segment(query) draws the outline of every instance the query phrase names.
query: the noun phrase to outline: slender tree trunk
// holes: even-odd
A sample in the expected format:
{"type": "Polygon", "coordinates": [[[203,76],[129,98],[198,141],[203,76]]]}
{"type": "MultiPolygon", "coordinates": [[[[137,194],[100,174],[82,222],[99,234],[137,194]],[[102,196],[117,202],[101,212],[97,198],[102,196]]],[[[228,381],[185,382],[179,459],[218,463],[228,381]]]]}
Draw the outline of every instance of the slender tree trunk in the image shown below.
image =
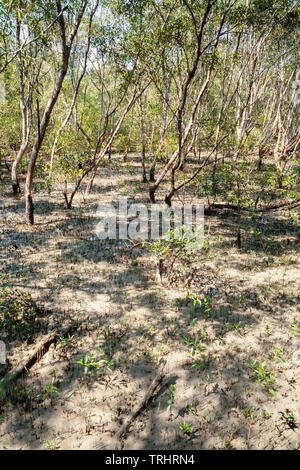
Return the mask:
{"type": "MultiPolygon", "coordinates": [[[[224,11],[218,27],[217,33],[212,46],[212,57],[206,76],[199,92],[195,100],[193,105],[190,119],[185,129],[183,129],[183,121],[189,89],[195,77],[203,50],[202,46],[203,32],[206,24],[209,20],[209,16],[212,6],[212,2],[208,1],[199,28],[199,32],[196,33],[197,39],[197,46],[193,63],[182,86],[180,96],[177,116],[178,134],[178,144],[177,148],[161,172],[155,183],[149,188],[149,195],[151,203],[155,203],[155,193],[160,184],[172,167],[172,180],[174,184],[174,176],[177,169],[184,164],[185,152],[182,151],[187,142],[195,121],[196,112],[209,83],[213,69],[214,59],[214,54],[217,48],[226,16],[231,6],[228,4],[224,11]]],[[[191,9],[188,3],[184,0],[183,0],[189,11],[191,14],[191,9]]],[[[196,19],[191,15],[194,23],[196,19]]]]}
{"type": "MultiPolygon", "coordinates": [[[[137,89],[135,89],[131,98],[125,109],[122,114],[119,118],[114,127],[111,131],[106,143],[104,147],[96,158],[97,148],[97,144],[96,149],[94,156],[95,161],[94,162],[88,173],[93,169],[92,175],[87,185],[85,193],[87,195],[89,194],[92,188],[93,184],[100,162],[107,152],[111,147],[115,137],[117,133],[127,114],[130,110],[136,101],[137,95],[136,97],[137,89]]],[[[98,141],[99,143],[99,138],[98,141]]]]}
{"type": "MultiPolygon", "coordinates": [[[[77,98],[82,80],[86,72],[87,63],[88,55],[90,47],[90,36],[93,17],[96,11],[98,4],[98,2],[95,7],[91,13],[89,20],[89,24],[87,38],[87,42],[84,55],[84,59],[82,71],[75,86],[73,79],[71,80],[73,93],[72,103],[71,104],[65,119],[58,130],[56,135],[54,141],[51,154],[50,169],[50,174],[51,176],[53,164],[55,151],[58,140],[61,133],[69,121],[72,115],[74,108],[76,109],[77,98]]],[[[77,122],[77,110],[75,116],[75,124],[77,129],[80,129],[83,134],[87,139],[90,143],[90,138],[82,128],[81,123],[77,122]]]]}
{"type": "Polygon", "coordinates": [[[52,94],[46,106],[40,126],[38,134],[32,149],[27,173],[26,177],[25,192],[26,211],[25,211],[27,222],[30,224],[34,224],[34,209],[32,195],[32,186],[34,171],[40,148],[43,142],[45,136],[46,130],[48,126],[52,111],[58,98],[68,68],[71,46],[76,35],[84,13],[87,4],[87,0],[82,0],[79,8],[79,12],[76,18],[72,29],[67,40],[65,35],[66,31],[65,23],[60,0],[56,0],[57,10],[60,15],[59,22],[62,45],[62,61],[60,69],[57,76],[52,94]]]}
{"type": "Polygon", "coordinates": [[[140,93],[139,99],[139,103],[140,123],[140,130],[141,138],[142,152],[141,150],[142,156],[142,168],[143,178],[143,182],[147,182],[146,165],[145,166],[146,154],[145,139],[144,120],[143,111],[142,100],[142,96],[140,93]]]}
{"type": "Polygon", "coordinates": [[[171,84],[169,75],[166,70],[165,61],[164,62],[165,51],[163,55],[162,74],[163,72],[163,87],[164,85],[163,94],[163,107],[162,120],[160,140],[158,148],[149,171],[149,178],[150,182],[155,182],[155,171],[156,165],[158,158],[158,154],[162,151],[166,137],[167,128],[171,121],[167,122],[168,112],[169,96],[170,86],[171,84]]]}
{"type": "MultiPolygon", "coordinates": [[[[112,142],[113,142],[112,140],[109,146],[107,151],[108,153],[108,159],[111,160],[112,148],[112,142]]],[[[111,121],[111,125],[112,129],[114,127],[114,123],[115,119],[114,112],[112,115],[111,121]]]]}
{"type": "MultiPolygon", "coordinates": [[[[29,116],[28,109],[30,105],[31,100],[31,96],[32,90],[29,91],[27,102],[26,106],[25,97],[24,72],[24,67],[22,55],[21,50],[18,54],[19,76],[20,102],[20,107],[22,119],[22,139],[20,147],[17,156],[14,161],[11,168],[11,178],[13,193],[16,194],[21,192],[20,188],[17,172],[18,167],[26,151],[28,145],[30,128],[29,123],[29,116]]],[[[18,20],[16,29],[17,43],[18,47],[20,47],[20,23],[18,20]]]]}
{"type": "Polygon", "coordinates": [[[21,192],[19,181],[17,173],[17,169],[26,151],[28,143],[28,139],[27,142],[22,143],[22,144],[18,152],[18,154],[12,165],[11,170],[11,179],[13,192],[15,195],[21,192]]]}
{"type": "Polygon", "coordinates": [[[237,227],[237,248],[240,249],[241,249],[241,227],[242,211],[240,203],[238,206],[238,211],[237,220],[238,218],[237,227]]]}

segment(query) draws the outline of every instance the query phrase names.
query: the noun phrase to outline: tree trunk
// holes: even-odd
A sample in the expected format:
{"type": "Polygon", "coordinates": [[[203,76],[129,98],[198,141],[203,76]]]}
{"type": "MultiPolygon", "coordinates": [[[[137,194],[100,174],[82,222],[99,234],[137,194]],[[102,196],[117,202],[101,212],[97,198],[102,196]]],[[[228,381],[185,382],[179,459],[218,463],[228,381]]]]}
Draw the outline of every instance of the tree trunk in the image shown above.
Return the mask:
{"type": "Polygon", "coordinates": [[[11,179],[13,192],[15,195],[21,192],[20,186],[17,173],[17,169],[26,151],[27,146],[28,144],[28,140],[22,144],[20,148],[17,156],[12,165],[11,172],[11,179]]]}
{"type": "Polygon", "coordinates": [[[62,45],[62,64],[57,76],[52,94],[45,108],[39,131],[33,146],[31,153],[26,179],[25,191],[26,213],[25,211],[27,222],[30,224],[34,224],[34,209],[32,197],[32,184],[34,171],[40,148],[44,139],[46,130],[48,126],[52,111],[58,98],[59,94],[61,90],[64,78],[67,72],[71,47],[78,30],[80,24],[87,4],[87,0],[82,0],[80,5],[79,12],[76,18],[72,29],[67,40],[65,34],[66,30],[64,18],[60,2],[60,0],[56,0],[58,14],[60,14],[59,21],[62,45]]]}
{"type": "MultiPolygon", "coordinates": [[[[21,50],[18,54],[19,78],[20,105],[21,114],[22,118],[22,141],[17,156],[14,161],[11,168],[11,180],[13,192],[15,195],[21,192],[17,173],[17,169],[26,151],[28,145],[30,128],[29,130],[28,114],[29,116],[28,110],[31,103],[32,90],[30,84],[30,89],[28,94],[27,105],[25,101],[24,71],[24,65],[21,50]]],[[[17,22],[16,34],[17,44],[20,48],[20,21],[17,22]]]]}
{"type": "Polygon", "coordinates": [[[34,209],[32,197],[30,192],[26,192],[26,200],[25,198],[26,206],[26,211],[25,213],[27,222],[32,225],[34,224],[34,209]]]}
{"type": "Polygon", "coordinates": [[[142,96],[140,93],[139,100],[140,122],[141,146],[142,144],[142,168],[143,178],[143,182],[147,182],[147,178],[145,162],[146,158],[145,138],[144,123],[143,111],[142,100],[142,96]]]}

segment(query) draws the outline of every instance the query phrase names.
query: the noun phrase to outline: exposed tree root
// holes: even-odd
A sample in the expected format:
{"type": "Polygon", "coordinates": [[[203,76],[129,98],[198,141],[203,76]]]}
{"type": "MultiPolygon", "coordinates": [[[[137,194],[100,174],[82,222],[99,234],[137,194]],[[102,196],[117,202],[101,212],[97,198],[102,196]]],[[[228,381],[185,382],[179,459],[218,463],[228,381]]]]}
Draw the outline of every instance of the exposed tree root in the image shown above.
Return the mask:
{"type": "MultiPolygon", "coordinates": [[[[255,212],[266,212],[283,208],[289,206],[292,208],[298,207],[300,204],[300,198],[296,199],[297,200],[281,203],[276,205],[257,208],[256,209],[247,207],[241,207],[241,210],[244,211],[251,212],[249,211],[255,210],[255,212]]],[[[212,211],[215,209],[230,209],[236,211],[238,211],[238,206],[233,204],[219,203],[214,203],[210,205],[205,207],[204,212],[205,215],[211,215],[212,211]]]]}
{"type": "Polygon", "coordinates": [[[119,430],[116,434],[117,443],[116,444],[115,449],[121,449],[123,444],[122,445],[121,438],[125,439],[127,433],[131,424],[140,413],[146,406],[152,397],[157,387],[161,381],[164,375],[164,368],[167,362],[162,358],[159,364],[157,373],[154,379],[148,389],[145,395],[142,399],[131,412],[125,420],[123,424],[119,430]]]}
{"type": "Polygon", "coordinates": [[[17,366],[8,373],[2,380],[1,384],[2,386],[0,398],[0,403],[5,401],[8,397],[10,393],[13,388],[15,381],[36,363],[40,360],[43,355],[49,350],[50,345],[56,341],[61,335],[65,336],[71,331],[69,330],[75,331],[73,330],[78,327],[73,325],[62,332],[55,331],[43,337],[30,354],[17,366]]]}

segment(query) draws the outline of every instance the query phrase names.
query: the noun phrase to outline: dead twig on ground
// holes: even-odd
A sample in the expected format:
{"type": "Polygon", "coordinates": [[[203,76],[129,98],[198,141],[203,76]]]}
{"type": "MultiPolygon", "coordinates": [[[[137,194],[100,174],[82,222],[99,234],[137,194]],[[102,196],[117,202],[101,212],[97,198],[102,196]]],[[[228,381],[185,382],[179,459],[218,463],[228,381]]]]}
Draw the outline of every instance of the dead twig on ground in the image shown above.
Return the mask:
{"type": "Polygon", "coordinates": [[[164,368],[167,362],[162,358],[159,364],[157,373],[146,393],[142,399],[131,412],[125,420],[123,424],[119,430],[116,434],[117,443],[115,447],[116,451],[122,447],[121,438],[125,439],[127,433],[131,424],[140,413],[146,406],[152,397],[157,387],[161,381],[164,375],[164,368]]]}
{"type": "Polygon", "coordinates": [[[28,355],[22,362],[20,361],[19,365],[10,371],[2,380],[2,397],[0,394],[0,402],[3,403],[8,396],[16,380],[35,364],[35,363],[39,361],[44,354],[49,350],[50,345],[54,343],[59,338],[68,334],[70,330],[74,331],[74,329],[78,327],[73,325],[66,329],[62,332],[56,331],[50,333],[42,338],[33,350],[28,355]]]}

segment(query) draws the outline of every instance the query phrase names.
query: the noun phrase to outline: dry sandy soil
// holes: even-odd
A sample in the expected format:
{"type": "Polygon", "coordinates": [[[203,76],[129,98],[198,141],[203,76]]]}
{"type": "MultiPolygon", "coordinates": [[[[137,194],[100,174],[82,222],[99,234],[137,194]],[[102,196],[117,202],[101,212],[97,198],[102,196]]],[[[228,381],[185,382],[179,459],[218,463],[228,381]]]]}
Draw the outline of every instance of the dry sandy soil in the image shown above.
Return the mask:
{"type": "Polygon", "coordinates": [[[185,272],[178,264],[171,276],[163,275],[160,283],[157,277],[157,263],[150,249],[132,243],[102,242],[95,238],[95,229],[98,222],[96,211],[99,202],[117,200],[118,195],[127,195],[132,201],[147,202],[147,185],[140,183],[139,165],[132,157],[128,163],[117,164],[114,160],[100,171],[91,195],[86,199],[79,192],[70,211],[65,210],[61,189],[53,190],[50,196],[41,188],[34,193],[36,224],[31,227],[24,223],[24,199],[10,196],[10,187],[3,182],[0,218],[1,249],[0,262],[2,287],[30,293],[35,302],[36,313],[30,320],[29,332],[25,340],[17,331],[3,329],[1,338],[7,345],[7,363],[0,366],[0,377],[21,362],[46,333],[75,325],[70,334],[56,342],[16,383],[11,398],[3,402],[0,409],[0,449],[112,449],[116,444],[115,434],[132,409],[143,396],[155,376],[158,363],[163,356],[167,362],[163,379],[148,405],[133,422],[122,443],[123,449],[298,449],[300,445],[299,425],[300,421],[299,398],[300,330],[298,309],[299,291],[299,234],[284,212],[269,213],[255,219],[245,216],[242,228],[243,246],[240,252],[235,246],[235,213],[222,210],[205,219],[206,243],[185,272]],[[202,301],[202,306],[195,306],[187,296],[188,289],[202,301]],[[87,371],[79,361],[87,356],[96,355],[87,371]],[[256,366],[251,367],[249,360],[264,363],[261,377],[256,366]]]}

